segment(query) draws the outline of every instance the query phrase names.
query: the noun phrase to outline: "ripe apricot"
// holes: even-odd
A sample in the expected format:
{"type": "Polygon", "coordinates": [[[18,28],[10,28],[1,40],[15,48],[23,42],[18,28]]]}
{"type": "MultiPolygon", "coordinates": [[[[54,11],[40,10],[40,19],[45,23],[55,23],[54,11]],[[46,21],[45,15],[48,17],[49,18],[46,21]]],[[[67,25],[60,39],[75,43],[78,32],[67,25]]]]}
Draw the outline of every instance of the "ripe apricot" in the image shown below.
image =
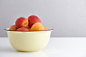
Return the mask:
{"type": "Polygon", "coordinates": [[[38,23],[38,22],[41,23],[41,22],[40,18],[35,15],[32,15],[28,17],[29,27],[31,28],[33,24],[38,23]]]}
{"type": "Polygon", "coordinates": [[[32,25],[34,26],[31,27],[31,31],[36,31],[45,30],[44,25],[43,27],[41,23],[36,23],[32,25]]]}
{"type": "Polygon", "coordinates": [[[16,25],[12,25],[9,30],[17,30],[17,29],[16,25]]]}
{"type": "Polygon", "coordinates": [[[18,28],[17,31],[30,31],[26,28],[18,28]]]}
{"type": "Polygon", "coordinates": [[[15,24],[17,27],[18,28],[23,28],[21,27],[27,28],[29,23],[28,22],[27,18],[23,17],[21,17],[17,19],[15,23],[15,24]]]}
{"type": "Polygon", "coordinates": [[[45,30],[49,30],[47,29],[49,28],[45,27],[44,26],[45,30]]]}

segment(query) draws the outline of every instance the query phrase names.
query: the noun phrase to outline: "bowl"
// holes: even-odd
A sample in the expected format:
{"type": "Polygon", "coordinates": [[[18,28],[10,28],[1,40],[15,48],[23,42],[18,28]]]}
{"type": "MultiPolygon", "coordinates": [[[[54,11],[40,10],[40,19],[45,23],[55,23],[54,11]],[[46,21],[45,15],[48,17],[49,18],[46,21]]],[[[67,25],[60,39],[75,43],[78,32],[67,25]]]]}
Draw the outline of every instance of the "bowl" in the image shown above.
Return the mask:
{"type": "Polygon", "coordinates": [[[29,51],[30,52],[39,51],[45,48],[47,45],[49,41],[52,29],[41,31],[14,31],[8,29],[8,28],[4,30],[8,31],[7,32],[10,43],[12,46],[14,48],[19,51],[27,51],[25,52],[29,51]]]}

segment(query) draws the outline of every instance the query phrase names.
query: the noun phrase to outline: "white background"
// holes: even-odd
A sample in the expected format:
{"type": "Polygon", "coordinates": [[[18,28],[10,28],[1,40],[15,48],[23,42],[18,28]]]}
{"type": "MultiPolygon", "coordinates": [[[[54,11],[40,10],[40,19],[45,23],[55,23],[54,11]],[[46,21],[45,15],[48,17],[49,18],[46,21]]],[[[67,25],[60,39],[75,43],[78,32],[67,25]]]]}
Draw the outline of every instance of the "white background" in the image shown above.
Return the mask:
{"type": "Polygon", "coordinates": [[[20,52],[14,49],[11,45],[8,38],[6,37],[0,37],[0,57],[86,57],[86,37],[51,37],[48,44],[45,48],[40,51],[36,52],[20,52]]]}
{"type": "Polygon", "coordinates": [[[55,37],[60,36],[86,36],[86,0],[0,0],[0,36],[7,36],[7,34],[4,30],[4,29],[9,27],[15,23],[14,21],[19,17],[22,16],[27,17],[32,14],[34,14],[38,16],[40,16],[38,17],[42,20],[42,24],[47,27],[52,28],[55,30],[52,32],[52,36],[57,36],[55,37]]]}

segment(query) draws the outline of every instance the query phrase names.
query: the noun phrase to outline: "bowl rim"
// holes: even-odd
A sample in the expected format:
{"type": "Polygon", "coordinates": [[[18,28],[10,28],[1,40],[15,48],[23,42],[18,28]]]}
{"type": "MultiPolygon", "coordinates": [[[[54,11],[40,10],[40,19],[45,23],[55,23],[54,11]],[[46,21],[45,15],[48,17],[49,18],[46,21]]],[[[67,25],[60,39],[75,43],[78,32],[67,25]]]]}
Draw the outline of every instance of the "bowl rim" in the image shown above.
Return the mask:
{"type": "MultiPolygon", "coordinates": [[[[35,32],[46,31],[53,31],[53,29],[48,29],[50,30],[45,30],[35,31],[14,31],[16,32],[35,32]]],[[[9,28],[3,29],[6,31],[13,31],[15,30],[9,30],[9,28]]]]}

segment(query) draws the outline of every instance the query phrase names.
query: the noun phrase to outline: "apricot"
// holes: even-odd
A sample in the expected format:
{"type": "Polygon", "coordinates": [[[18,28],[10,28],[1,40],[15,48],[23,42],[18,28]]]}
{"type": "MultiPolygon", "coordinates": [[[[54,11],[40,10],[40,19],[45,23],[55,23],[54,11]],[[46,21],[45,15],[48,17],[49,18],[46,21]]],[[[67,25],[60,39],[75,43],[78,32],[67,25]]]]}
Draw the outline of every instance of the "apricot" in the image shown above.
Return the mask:
{"type": "Polygon", "coordinates": [[[49,28],[45,27],[44,26],[45,30],[49,30],[47,29],[49,28]]]}
{"type": "Polygon", "coordinates": [[[44,25],[43,27],[41,23],[36,23],[32,25],[34,26],[31,27],[31,31],[36,31],[45,30],[44,25]]]}
{"type": "Polygon", "coordinates": [[[12,25],[9,30],[17,30],[17,29],[16,25],[12,25]]]}
{"type": "Polygon", "coordinates": [[[26,28],[18,28],[17,31],[30,31],[26,28]]]}
{"type": "Polygon", "coordinates": [[[29,32],[31,29],[32,28],[28,28],[29,32]]]}
{"type": "Polygon", "coordinates": [[[31,28],[33,24],[37,23],[37,22],[41,23],[41,22],[40,18],[36,17],[38,16],[32,15],[28,17],[29,27],[31,28]]]}
{"type": "Polygon", "coordinates": [[[15,24],[17,27],[18,28],[23,28],[21,27],[27,28],[28,26],[28,22],[27,18],[23,17],[18,18],[15,23],[15,24]]]}

